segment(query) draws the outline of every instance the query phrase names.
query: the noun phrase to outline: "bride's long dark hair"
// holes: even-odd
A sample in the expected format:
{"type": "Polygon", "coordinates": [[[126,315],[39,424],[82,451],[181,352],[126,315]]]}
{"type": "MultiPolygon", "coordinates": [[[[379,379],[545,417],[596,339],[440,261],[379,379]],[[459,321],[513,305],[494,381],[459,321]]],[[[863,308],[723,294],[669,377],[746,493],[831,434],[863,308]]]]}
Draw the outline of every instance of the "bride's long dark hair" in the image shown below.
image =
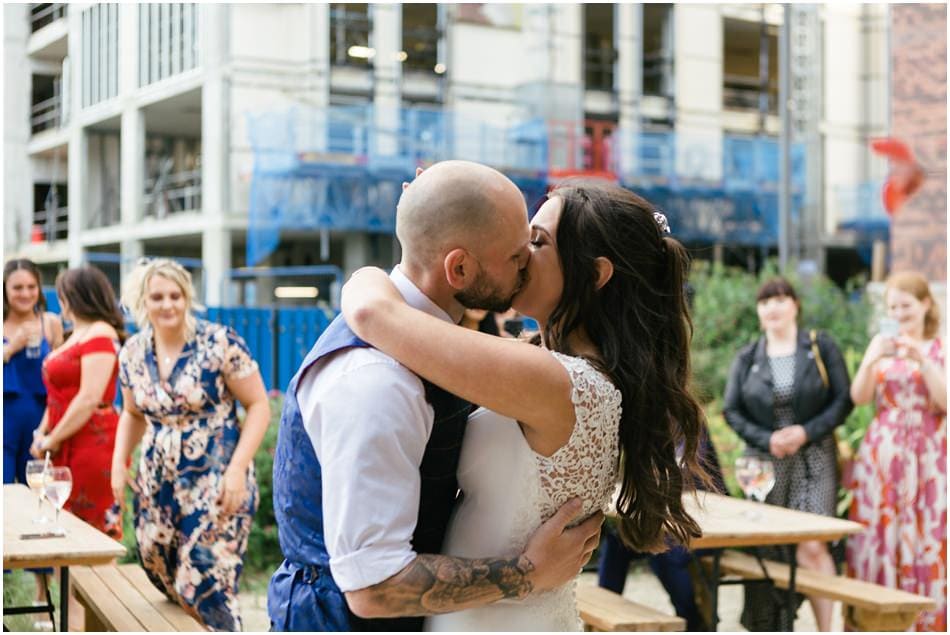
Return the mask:
{"type": "Polygon", "coordinates": [[[601,360],[589,360],[610,376],[622,395],[622,415],[620,424],[621,486],[617,507],[621,539],[637,551],[657,552],[667,550],[670,541],[685,545],[702,534],[697,522],[685,511],[681,497],[697,483],[710,483],[698,453],[705,422],[702,408],[690,390],[690,344],[692,329],[685,288],[689,258],[685,248],[660,228],[653,205],[627,189],[604,182],[571,180],[561,183],[549,196],[563,200],[556,238],[564,279],[563,295],[549,318],[544,337],[546,348],[571,353],[567,335],[582,327],[601,353],[601,360]],[[594,259],[605,256],[613,265],[613,275],[601,289],[596,289],[597,271],[594,259]]]}

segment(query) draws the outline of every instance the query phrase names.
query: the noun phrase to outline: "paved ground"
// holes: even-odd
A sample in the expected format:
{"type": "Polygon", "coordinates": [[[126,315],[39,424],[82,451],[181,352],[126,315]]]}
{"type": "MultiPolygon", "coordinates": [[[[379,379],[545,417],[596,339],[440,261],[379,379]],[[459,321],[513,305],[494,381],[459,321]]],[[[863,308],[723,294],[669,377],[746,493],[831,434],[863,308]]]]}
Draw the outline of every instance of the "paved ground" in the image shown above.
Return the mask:
{"type": "MultiPolygon", "coordinates": [[[[632,600],[674,615],[672,606],[664,589],[648,569],[633,566],[625,587],[624,596],[632,600]]],[[[742,589],[737,586],[729,586],[720,588],[720,631],[733,632],[746,630],[738,623],[743,603],[742,589]]],[[[266,631],[270,628],[266,612],[266,593],[247,593],[241,593],[241,600],[245,631],[266,631]]],[[[812,632],[816,630],[813,614],[806,600],[799,611],[795,624],[795,632],[812,632]]],[[[843,623],[840,606],[836,604],[834,629],[841,632],[843,623]]],[[[581,583],[596,584],[596,575],[591,573],[582,574],[581,583]]]]}

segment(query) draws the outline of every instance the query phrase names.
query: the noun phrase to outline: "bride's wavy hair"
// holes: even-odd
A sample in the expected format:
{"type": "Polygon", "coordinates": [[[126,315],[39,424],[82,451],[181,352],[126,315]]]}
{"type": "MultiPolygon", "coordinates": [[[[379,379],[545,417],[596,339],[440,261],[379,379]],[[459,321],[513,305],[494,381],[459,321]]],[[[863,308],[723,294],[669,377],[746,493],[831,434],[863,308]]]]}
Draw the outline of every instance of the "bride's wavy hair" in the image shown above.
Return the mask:
{"type": "Polygon", "coordinates": [[[682,244],[666,233],[665,220],[649,202],[627,189],[601,181],[569,180],[558,185],[549,195],[563,201],[556,239],[564,280],[563,294],[549,318],[544,337],[547,348],[572,354],[567,335],[582,327],[601,353],[601,360],[589,360],[609,376],[622,394],[622,415],[620,424],[621,484],[617,506],[620,535],[626,544],[638,551],[657,552],[666,550],[672,542],[685,545],[702,534],[699,525],[683,508],[683,493],[711,483],[699,455],[700,438],[706,425],[703,411],[690,389],[690,342],[693,329],[686,296],[689,256],[682,244]],[[604,256],[613,264],[613,276],[598,290],[595,259],[604,256]]]}

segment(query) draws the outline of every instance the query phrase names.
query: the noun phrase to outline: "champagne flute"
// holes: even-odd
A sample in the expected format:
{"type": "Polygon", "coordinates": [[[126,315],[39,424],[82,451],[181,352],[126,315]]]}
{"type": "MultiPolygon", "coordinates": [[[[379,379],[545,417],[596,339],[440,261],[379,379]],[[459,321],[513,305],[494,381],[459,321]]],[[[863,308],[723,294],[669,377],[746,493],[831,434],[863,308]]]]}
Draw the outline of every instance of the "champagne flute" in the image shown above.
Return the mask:
{"type": "Polygon", "coordinates": [[[51,479],[46,488],[46,496],[56,508],[56,527],[54,531],[61,536],[66,536],[66,531],[59,523],[59,515],[61,510],[71,494],[72,486],[72,476],[70,468],[66,467],[53,467],[50,471],[51,479]]]}
{"type": "Polygon", "coordinates": [[[37,524],[47,524],[53,522],[43,514],[42,505],[43,500],[46,495],[46,487],[52,479],[49,471],[52,467],[44,460],[28,460],[26,467],[26,478],[28,487],[38,496],[38,507],[37,516],[32,521],[37,524]]]}
{"type": "MultiPolygon", "coordinates": [[[[754,456],[741,456],[735,461],[736,473],[736,478],[747,498],[759,502],[763,502],[775,484],[774,466],[771,460],[754,456]]],[[[759,510],[748,510],[743,514],[750,520],[759,520],[763,517],[759,510]]]]}

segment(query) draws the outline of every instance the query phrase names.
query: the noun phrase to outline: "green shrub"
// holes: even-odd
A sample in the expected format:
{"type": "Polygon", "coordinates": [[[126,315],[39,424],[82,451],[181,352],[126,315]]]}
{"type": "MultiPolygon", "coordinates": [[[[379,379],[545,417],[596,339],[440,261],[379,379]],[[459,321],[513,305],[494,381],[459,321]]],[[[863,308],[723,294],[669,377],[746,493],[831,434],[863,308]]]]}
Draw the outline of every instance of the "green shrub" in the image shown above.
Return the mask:
{"type": "Polygon", "coordinates": [[[273,509],[272,486],[273,462],[283,401],[282,395],[273,393],[270,403],[272,419],[262,442],[255,456],[254,460],[260,496],[260,503],[250,532],[245,560],[245,566],[250,573],[271,573],[276,570],[283,558],[278,541],[277,526],[273,509]]]}

